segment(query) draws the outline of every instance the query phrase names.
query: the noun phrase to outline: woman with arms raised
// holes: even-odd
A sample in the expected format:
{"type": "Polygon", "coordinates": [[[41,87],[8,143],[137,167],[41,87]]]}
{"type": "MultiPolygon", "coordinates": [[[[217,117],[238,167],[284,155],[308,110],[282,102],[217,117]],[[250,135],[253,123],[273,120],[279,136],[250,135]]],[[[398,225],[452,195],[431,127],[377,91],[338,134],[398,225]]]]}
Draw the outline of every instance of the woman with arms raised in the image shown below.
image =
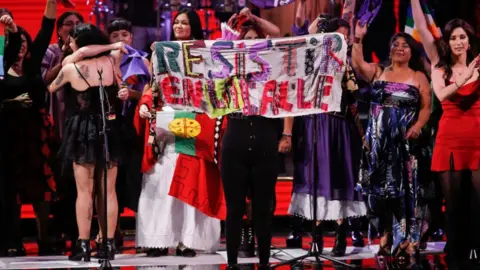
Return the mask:
{"type": "MultiPolygon", "coordinates": [[[[370,95],[370,109],[365,138],[363,157],[361,161],[359,179],[363,192],[367,197],[367,204],[370,214],[378,219],[381,236],[379,256],[390,256],[392,249],[396,251],[396,260],[399,265],[406,266],[410,264],[408,257],[414,252],[420,236],[420,223],[417,219],[421,183],[428,180],[428,163],[429,157],[424,155],[423,146],[418,144],[416,140],[421,134],[421,129],[428,121],[430,114],[431,94],[428,80],[423,70],[423,64],[421,60],[419,45],[410,35],[403,33],[396,34],[391,41],[390,52],[391,64],[384,68],[375,64],[365,62],[363,57],[362,40],[367,30],[366,26],[357,24],[352,53],[353,66],[361,76],[373,83],[370,95]]],[[[377,263],[383,264],[382,260],[377,263]]]]}
{"type": "MultiPolygon", "coordinates": [[[[89,261],[91,252],[90,245],[90,230],[94,198],[97,205],[96,209],[101,221],[107,214],[108,226],[108,235],[104,234],[106,229],[101,222],[102,235],[107,236],[107,244],[102,255],[113,260],[115,251],[114,235],[117,221],[118,207],[115,186],[118,165],[121,159],[121,152],[122,148],[118,131],[118,121],[116,115],[121,109],[119,100],[117,98],[119,87],[117,80],[121,75],[118,68],[120,56],[114,57],[107,51],[89,59],[78,62],[72,61],[72,57],[66,58],[63,67],[55,81],[49,87],[49,91],[54,92],[64,87],[66,92],[66,113],[65,132],[59,155],[66,167],[72,162],[77,189],[76,213],[79,232],[79,238],[69,259],[89,261]],[[107,131],[110,160],[108,164],[104,163],[103,138],[100,134],[102,127],[102,116],[107,118],[107,131]],[[101,115],[100,84],[104,87],[105,103],[104,101],[106,115],[101,115]],[[108,169],[107,180],[107,187],[103,187],[103,170],[105,165],[108,169]],[[103,209],[104,199],[108,200],[108,209],[103,209]],[[107,197],[104,198],[104,188],[107,188],[107,197]],[[101,80],[98,76],[101,72],[101,80]]],[[[70,47],[74,52],[87,45],[108,45],[109,41],[107,36],[94,26],[89,24],[83,24],[76,27],[71,34],[70,47]]]]}

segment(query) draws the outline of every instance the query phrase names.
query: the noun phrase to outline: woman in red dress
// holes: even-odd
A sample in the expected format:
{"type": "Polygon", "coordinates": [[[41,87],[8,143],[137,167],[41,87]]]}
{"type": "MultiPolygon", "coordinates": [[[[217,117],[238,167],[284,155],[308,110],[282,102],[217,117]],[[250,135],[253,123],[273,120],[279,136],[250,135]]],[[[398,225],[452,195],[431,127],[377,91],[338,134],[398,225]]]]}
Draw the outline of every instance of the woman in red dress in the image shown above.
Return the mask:
{"type": "Polygon", "coordinates": [[[480,217],[478,213],[480,190],[480,141],[479,137],[480,129],[480,96],[479,59],[477,55],[474,30],[469,24],[462,20],[456,19],[449,22],[444,29],[444,38],[446,53],[432,73],[432,79],[435,94],[441,102],[444,113],[441,118],[432,161],[432,171],[439,172],[447,205],[448,264],[450,269],[472,269],[471,263],[479,263],[476,254],[480,245],[479,236],[475,234],[480,226],[480,217]],[[471,203],[470,207],[463,204],[467,201],[471,203]]]}

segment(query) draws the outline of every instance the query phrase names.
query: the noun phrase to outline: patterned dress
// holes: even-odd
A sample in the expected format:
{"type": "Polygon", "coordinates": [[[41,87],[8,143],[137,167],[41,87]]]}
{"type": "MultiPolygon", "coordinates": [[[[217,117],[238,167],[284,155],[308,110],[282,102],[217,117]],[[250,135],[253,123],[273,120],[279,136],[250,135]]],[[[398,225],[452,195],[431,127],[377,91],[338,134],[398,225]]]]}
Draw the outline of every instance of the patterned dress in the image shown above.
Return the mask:
{"type": "MultiPolygon", "coordinates": [[[[420,182],[428,180],[430,151],[427,147],[429,141],[422,137],[415,140],[405,140],[406,134],[411,126],[417,121],[420,105],[420,94],[419,89],[412,85],[408,84],[383,81],[375,81],[372,87],[369,117],[366,132],[363,156],[361,162],[359,185],[367,198],[369,214],[372,218],[372,224],[376,225],[377,218],[387,211],[393,212],[394,216],[393,228],[394,240],[394,248],[404,241],[418,242],[422,231],[426,231],[428,224],[419,221],[427,217],[423,207],[419,208],[423,203],[421,199],[426,196],[425,191],[428,183],[420,182]]],[[[379,228],[380,232],[386,228],[379,228]]]]}

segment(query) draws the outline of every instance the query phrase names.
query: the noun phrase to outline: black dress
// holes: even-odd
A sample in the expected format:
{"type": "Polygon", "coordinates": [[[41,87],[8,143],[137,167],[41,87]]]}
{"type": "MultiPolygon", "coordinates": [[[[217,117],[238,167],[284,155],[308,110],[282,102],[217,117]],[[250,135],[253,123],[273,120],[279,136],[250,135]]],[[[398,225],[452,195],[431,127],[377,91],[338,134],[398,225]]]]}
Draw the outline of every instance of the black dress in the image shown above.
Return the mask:
{"type": "MultiPolygon", "coordinates": [[[[88,90],[82,91],[75,90],[69,83],[65,89],[66,110],[67,112],[63,142],[60,149],[59,156],[62,160],[63,166],[69,166],[74,162],[78,164],[99,165],[103,164],[104,151],[103,144],[103,138],[100,134],[102,127],[101,108],[100,103],[99,86],[90,86],[86,80],[85,81],[89,86],[88,90]]],[[[122,154],[122,149],[121,138],[119,134],[119,119],[116,114],[118,111],[119,103],[117,98],[118,88],[115,84],[104,88],[105,98],[105,108],[110,120],[107,120],[107,132],[110,160],[109,167],[120,164],[122,154]]]]}
{"type": "Polygon", "coordinates": [[[17,77],[8,74],[9,68],[17,58],[21,42],[19,33],[9,35],[5,55],[5,78],[0,81],[0,154],[2,155],[3,179],[0,178],[3,203],[3,208],[0,212],[0,220],[6,221],[2,230],[5,234],[6,239],[0,241],[7,248],[17,248],[20,241],[19,231],[14,223],[16,214],[17,194],[23,203],[33,203],[52,199],[55,194],[55,184],[52,171],[54,170],[53,158],[55,157],[54,142],[51,136],[52,126],[48,124],[48,114],[45,108],[45,95],[47,90],[41,76],[41,62],[50,42],[54,28],[55,20],[43,17],[40,31],[30,46],[29,56],[25,58],[23,68],[23,76],[17,77]],[[12,100],[28,93],[28,100],[18,101],[12,100]]]}

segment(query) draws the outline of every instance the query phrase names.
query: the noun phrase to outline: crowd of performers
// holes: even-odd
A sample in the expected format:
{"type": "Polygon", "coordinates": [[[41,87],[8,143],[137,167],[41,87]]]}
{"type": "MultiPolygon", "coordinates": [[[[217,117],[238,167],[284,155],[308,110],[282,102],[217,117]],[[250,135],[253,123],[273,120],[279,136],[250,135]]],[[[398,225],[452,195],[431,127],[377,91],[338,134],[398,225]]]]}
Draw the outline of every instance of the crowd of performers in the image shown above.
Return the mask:
{"type": "MultiPolygon", "coordinates": [[[[48,0],[39,33],[34,39],[14,21],[14,14],[0,8],[0,21],[8,31],[4,58],[5,76],[0,81],[0,156],[1,226],[0,245],[3,256],[25,256],[20,229],[20,203],[32,203],[36,214],[40,255],[58,254],[65,246],[63,241],[68,236],[73,242],[69,259],[89,261],[92,256],[113,258],[123,242],[118,224],[119,210],[128,207],[136,212],[136,246],[143,249],[149,257],[166,256],[173,247],[177,256],[193,257],[198,252],[214,252],[220,247],[221,221],[225,219],[228,269],[236,269],[238,256],[255,256],[255,237],[261,269],[269,268],[272,218],[275,207],[275,187],[282,153],[293,152],[294,183],[289,211],[294,229],[287,240],[289,246],[301,245],[300,219],[313,220],[313,195],[317,194],[317,224],[314,234],[323,251],[323,223],[333,221],[336,225],[333,257],[346,254],[348,228],[350,223],[354,246],[364,246],[358,219],[367,217],[374,232],[368,236],[381,238],[377,261],[381,268],[392,262],[405,268],[416,262],[416,250],[425,249],[427,241],[441,228],[442,198],[446,201],[447,261],[450,269],[471,269],[479,264],[480,228],[480,145],[476,137],[480,128],[480,87],[478,45],[473,27],[461,19],[450,20],[443,29],[441,39],[435,39],[430,31],[419,0],[411,0],[413,16],[421,41],[421,45],[407,33],[397,33],[391,38],[389,60],[384,64],[369,63],[364,59],[363,42],[371,18],[353,21],[354,1],[345,1],[342,18],[319,17],[311,23],[306,19],[305,0],[298,3],[293,31],[296,36],[325,32],[341,33],[351,45],[343,84],[342,111],[280,120],[234,113],[213,120],[198,112],[196,119],[213,134],[208,156],[200,157],[175,153],[173,138],[156,130],[157,112],[173,111],[160,100],[161,86],[153,82],[151,65],[146,54],[131,47],[133,36],[131,24],[122,18],[112,20],[105,33],[90,24],[84,24],[84,18],[74,11],[64,13],[57,19],[57,0],[48,0]],[[90,246],[92,217],[96,213],[100,219],[107,217],[107,229],[102,223],[95,239],[97,252],[90,246]],[[107,164],[103,158],[102,117],[106,117],[110,159],[107,164]],[[367,124],[360,121],[358,104],[368,104],[367,124]],[[58,239],[52,240],[48,228],[50,213],[54,218],[58,239]],[[101,116],[99,87],[105,92],[106,116],[101,116]],[[432,114],[432,103],[440,102],[443,113],[440,117],[438,105],[432,114]],[[49,45],[56,27],[58,43],[49,45]],[[108,169],[106,188],[102,180],[102,171],[108,169]],[[107,209],[102,208],[104,200],[108,201],[107,209]],[[196,198],[187,195],[194,190],[196,198]]],[[[236,40],[280,37],[278,27],[244,9],[230,19],[224,29],[223,39],[236,40]]],[[[199,17],[195,11],[183,9],[173,19],[170,40],[204,40],[199,17]]]]}

